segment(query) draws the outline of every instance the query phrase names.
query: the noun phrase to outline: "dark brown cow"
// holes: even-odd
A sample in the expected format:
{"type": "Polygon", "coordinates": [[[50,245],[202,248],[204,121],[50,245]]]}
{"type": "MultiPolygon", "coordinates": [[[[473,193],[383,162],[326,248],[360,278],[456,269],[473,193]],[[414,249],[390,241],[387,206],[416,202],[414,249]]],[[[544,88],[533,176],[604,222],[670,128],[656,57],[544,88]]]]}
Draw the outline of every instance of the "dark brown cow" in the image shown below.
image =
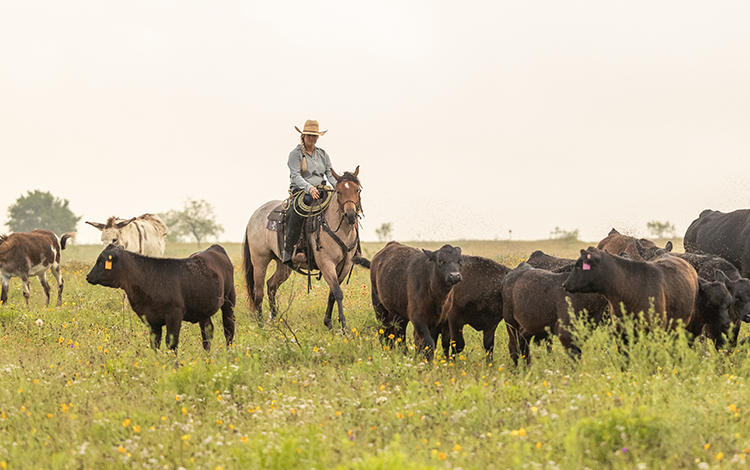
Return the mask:
{"type": "Polygon", "coordinates": [[[726,213],[706,209],[695,219],[685,231],[684,242],[685,252],[711,254],[722,257],[737,267],[743,277],[750,278],[750,209],[744,209],[726,213]]]}
{"type": "Polygon", "coordinates": [[[413,323],[415,344],[418,351],[425,350],[428,359],[432,359],[435,347],[435,340],[442,331],[443,326],[440,322],[442,308],[450,289],[462,279],[460,271],[462,259],[461,248],[445,245],[436,251],[421,250],[395,242],[391,242],[372,257],[370,270],[373,306],[378,319],[383,326],[385,340],[391,342],[405,339],[405,330],[409,321],[413,323]]]}
{"type": "Polygon", "coordinates": [[[576,259],[561,258],[546,254],[540,250],[536,250],[531,254],[526,262],[534,268],[558,272],[571,272],[575,264],[576,259]]]}
{"type": "Polygon", "coordinates": [[[582,251],[574,269],[564,284],[564,288],[570,293],[598,293],[604,295],[610,303],[610,312],[614,318],[623,317],[623,308],[627,315],[643,312],[645,319],[652,324],[675,328],[677,319],[688,325],[696,306],[699,288],[697,272],[685,261],[675,256],[663,256],[652,262],[634,260],[613,255],[605,251],[590,247],[582,251]],[[651,317],[649,310],[653,307],[655,317],[651,317]]]}
{"type": "Polygon", "coordinates": [[[121,247],[110,244],[99,256],[95,265],[85,279],[91,284],[123,289],[128,296],[131,306],[141,320],[149,324],[151,331],[151,348],[158,349],[161,343],[162,327],[166,325],[167,333],[166,346],[173,351],[177,349],[182,321],[199,323],[204,349],[209,350],[213,334],[212,316],[221,308],[224,333],[227,346],[233,341],[235,326],[234,307],[236,299],[233,275],[234,268],[224,248],[219,245],[213,245],[204,251],[195,253],[184,259],[154,258],[130,252],[121,247]]]}
{"type": "Polygon", "coordinates": [[[597,248],[612,254],[621,255],[625,253],[628,258],[635,260],[650,260],[666,252],[672,252],[673,246],[670,240],[664,248],[660,248],[653,242],[645,238],[637,239],[633,237],[621,234],[617,230],[613,228],[606,237],[598,243],[597,248]]]}
{"type": "MultiPolygon", "coordinates": [[[[729,309],[733,302],[733,298],[723,281],[708,281],[699,277],[699,292],[695,312],[689,323],[686,325],[686,329],[696,337],[700,336],[705,331],[707,337],[713,340],[717,348],[722,348],[730,334],[730,328],[732,324],[730,320],[729,309]]],[[[723,276],[722,271],[717,271],[717,276],[723,276]]]]}
{"type": "MultiPolygon", "coordinates": [[[[736,346],[738,333],[742,322],[750,322],[750,279],[741,277],[738,269],[731,263],[717,256],[691,253],[677,253],[673,254],[689,262],[697,272],[699,277],[709,281],[720,281],[726,286],[733,299],[732,304],[729,309],[729,317],[733,325],[729,331],[727,345],[732,348],[736,346]]],[[[707,337],[715,339],[712,332],[707,330],[707,337]]]]}
{"type": "Polygon", "coordinates": [[[494,347],[495,332],[499,322],[503,320],[502,281],[505,275],[510,269],[501,264],[486,258],[475,256],[462,256],[461,273],[462,280],[451,289],[444,304],[440,322],[448,325],[449,335],[444,334],[442,340],[444,352],[447,357],[450,353],[449,343],[453,343],[454,354],[460,354],[466,346],[462,330],[466,324],[483,333],[483,345],[490,361],[494,347]]]}
{"type": "Polygon", "coordinates": [[[20,277],[23,283],[23,295],[28,307],[30,303],[30,294],[29,277],[34,276],[38,277],[46,297],[45,307],[49,305],[50,299],[50,287],[46,277],[46,271],[51,270],[58,287],[58,297],[57,306],[62,306],[62,295],[64,284],[60,269],[61,250],[65,249],[68,240],[75,237],[75,232],[67,232],[59,238],[53,233],[45,230],[35,230],[31,232],[21,232],[8,235],[0,235],[0,273],[2,281],[2,292],[0,296],[0,301],[3,305],[7,304],[9,284],[11,277],[20,277]]]}
{"type": "Polygon", "coordinates": [[[526,263],[521,263],[518,267],[507,274],[502,283],[503,301],[503,314],[509,338],[509,351],[513,360],[517,365],[519,356],[525,356],[530,361],[529,344],[532,339],[540,340],[548,338],[548,330],[557,335],[565,348],[579,355],[580,351],[573,343],[570,328],[570,316],[568,298],[574,312],[579,315],[583,312],[595,324],[599,323],[608,304],[607,299],[601,295],[593,293],[569,293],[562,287],[569,273],[555,273],[542,269],[537,269],[526,263]]]}

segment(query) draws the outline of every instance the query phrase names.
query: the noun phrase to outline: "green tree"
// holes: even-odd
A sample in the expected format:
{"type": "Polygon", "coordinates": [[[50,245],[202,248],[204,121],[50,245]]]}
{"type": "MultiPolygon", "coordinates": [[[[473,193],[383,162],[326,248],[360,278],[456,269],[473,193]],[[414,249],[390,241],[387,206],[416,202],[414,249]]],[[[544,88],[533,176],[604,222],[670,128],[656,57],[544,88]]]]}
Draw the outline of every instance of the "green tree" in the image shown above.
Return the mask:
{"type": "Polygon", "coordinates": [[[74,214],[69,207],[69,200],[56,198],[49,192],[35,190],[28,191],[26,195],[20,196],[7,210],[7,221],[5,225],[13,232],[27,232],[37,229],[48,230],[59,235],[65,232],[74,231],[77,224],[81,217],[74,214]]]}
{"type": "Polygon", "coordinates": [[[651,221],[647,223],[647,228],[650,234],[654,237],[660,239],[665,238],[674,237],[676,230],[674,225],[668,221],[663,222],[655,221],[651,221]]]}
{"type": "Polygon", "coordinates": [[[209,237],[216,237],[223,232],[223,227],[216,222],[214,212],[213,206],[204,200],[197,201],[189,198],[181,211],[173,210],[160,215],[167,225],[169,232],[169,241],[176,241],[183,238],[194,238],[199,248],[202,242],[209,237]]]}
{"type": "Polygon", "coordinates": [[[577,241],[580,233],[578,229],[570,231],[561,230],[559,227],[555,227],[555,228],[550,234],[550,238],[553,239],[568,241],[577,241]]]}
{"type": "Polygon", "coordinates": [[[389,221],[388,223],[384,223],[379,227],[375,231],[379,241],[382,242],[387,241],[391,238],[392,230],[392,225],[389,221]]]}

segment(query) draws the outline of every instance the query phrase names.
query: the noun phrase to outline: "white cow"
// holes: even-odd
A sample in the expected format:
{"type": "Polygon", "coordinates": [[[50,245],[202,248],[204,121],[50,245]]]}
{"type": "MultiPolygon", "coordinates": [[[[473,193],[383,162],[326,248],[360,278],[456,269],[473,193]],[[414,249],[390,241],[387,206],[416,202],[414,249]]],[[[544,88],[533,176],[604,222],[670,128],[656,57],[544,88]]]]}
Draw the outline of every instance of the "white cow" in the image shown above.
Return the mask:
{"type": "Polygon", "coordinates": [[[167,226],[158,216],[148,213],[127,220],[119,219],[114,216],[110,217],[105,224],[87,221],[86,223],[102,231],[101,240],[105,245],[114,244],[122,247],[126,250],[143,255],[154,257],[160,257],[164,255],[167,235],[167,226]]]}

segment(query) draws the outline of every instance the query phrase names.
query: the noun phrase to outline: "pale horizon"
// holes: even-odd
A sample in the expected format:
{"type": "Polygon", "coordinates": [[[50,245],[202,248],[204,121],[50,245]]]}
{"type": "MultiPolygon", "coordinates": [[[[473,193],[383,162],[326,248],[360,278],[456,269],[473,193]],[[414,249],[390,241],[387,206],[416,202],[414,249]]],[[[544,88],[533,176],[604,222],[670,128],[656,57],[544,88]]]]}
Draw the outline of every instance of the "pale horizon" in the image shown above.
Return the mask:
{"type": "Polygon", "coordinates": [[[614,227],[624,233],[648,238],[648,221],[672,222],[678,239],[703,209],[727,211],[749,207],[750,139],[750,3],[744,2],[470,2],[418,1],[365,4],[340,1],[306,2],[180,2],[173,0],[145,0],[126,3],[48,0],[17,2],[0,0],[0,137],[4,174],[0,202],[0,233],[7,233],[6,210],[19,196],[37,188],[69,201],[71,210],[82,218],[77,227],[79,244],[99,244],[99,231],[83,222],[180,209],[187,197],[211,203],[224,230],[219,241],[240,242],[249,216],[266,201],[285,197],[289,182],[286,160],[306,119],[317,119],[328,132],[317,143],[329,153],[337,173],[360,167],[364,213],[361,238],[377,242],[375,231],[382,223],[393,223],[393,238],[400,241],[507,240],[545,240],[555,228],[580,231],[580,240],[599,241],[614,227]]]}

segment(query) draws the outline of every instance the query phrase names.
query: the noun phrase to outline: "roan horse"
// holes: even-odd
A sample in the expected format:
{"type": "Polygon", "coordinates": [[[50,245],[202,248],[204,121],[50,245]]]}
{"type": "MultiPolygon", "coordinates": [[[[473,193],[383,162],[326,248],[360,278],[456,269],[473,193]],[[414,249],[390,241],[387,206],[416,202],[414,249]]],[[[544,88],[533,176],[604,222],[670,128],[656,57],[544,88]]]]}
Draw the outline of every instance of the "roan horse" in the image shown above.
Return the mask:
{"type": "MultiPolygon", "coordinates": [[[[330,288],[324,323],[329,329],[333,328],[331,317],[334,300],[338,307],[338,314],[342,330],[347,331],[343,308],[343,293],[340,284],[352,270],[359,242],[358,227],[358,220],[362,211],[360,198],[361,186],[358,176],[359,165],[353,173],[347,172],[340,176],[332,170],[333,175],[337,182],[334,195],[329,205],[322,214],[321,226],[317,231],[307,234],[307,242],[314,252],[314,262],[330,288]]],[[[268,216],[282,201],[273,199],[256,210],[248,221],[243,246],[243,266],[251,311],[257,311],[259,321],[263,321],[262,310],[263,286],[270,261],[276,261],[276,270],[267,283],[268,298],[272,319],[277,315],[276,294],[279,286],[288,279],[292,270],[281,262],[276,232],[268,228],[268,216]]],[[[302,265],[301,269],[309,269],[308,265],[302,265]]]]}

